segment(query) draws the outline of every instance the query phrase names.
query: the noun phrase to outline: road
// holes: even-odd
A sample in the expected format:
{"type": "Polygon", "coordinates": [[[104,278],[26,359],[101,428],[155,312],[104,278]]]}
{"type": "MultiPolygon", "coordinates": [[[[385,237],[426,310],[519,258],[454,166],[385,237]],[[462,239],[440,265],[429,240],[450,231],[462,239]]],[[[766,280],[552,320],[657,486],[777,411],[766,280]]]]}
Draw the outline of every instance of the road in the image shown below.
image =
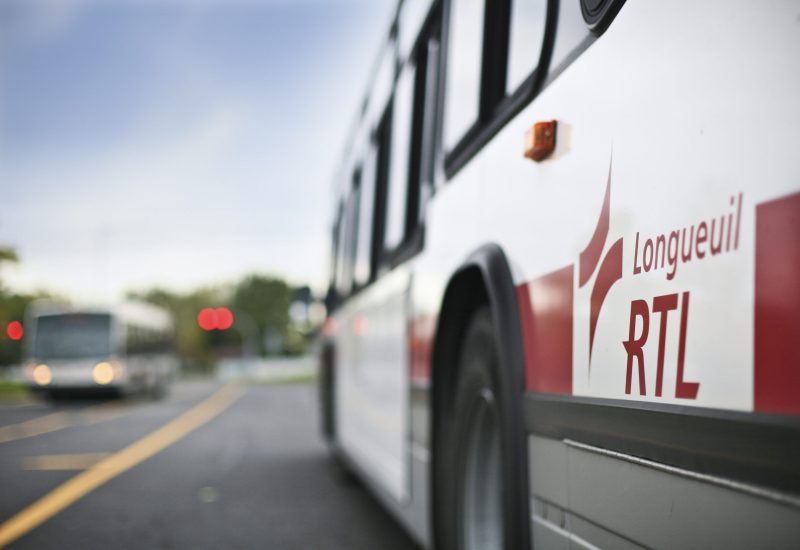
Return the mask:
{"type": "Polygon", "coordinates": [[[361,485],[352,481],[332,464],[318,434],[314,385],[305,384],[241,385],[203,380],[177,383],[168,397],[159,401],[131,398],[107,401],[39,402],[21,405],[0,404],[0,543],[11,541],[10,548],[270,548],[415,549],[411,540],[361,485]]]}

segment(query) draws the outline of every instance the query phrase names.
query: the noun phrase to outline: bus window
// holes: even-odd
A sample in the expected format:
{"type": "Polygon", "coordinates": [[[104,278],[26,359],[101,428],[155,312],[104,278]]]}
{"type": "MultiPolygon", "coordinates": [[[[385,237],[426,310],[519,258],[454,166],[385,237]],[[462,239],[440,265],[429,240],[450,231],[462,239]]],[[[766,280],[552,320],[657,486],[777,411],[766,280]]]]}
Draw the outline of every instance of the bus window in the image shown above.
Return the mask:
{"type": "Polygon", "coordinates": [[[434,169],[435,147],[435,129],[439,118],[437,108],[437,95],[439,83],[439,66],[440,44],[439,33],[440,29],[437,22],[422,52],[425,58],[419,61],[417,90],[418,100],[415,106],[415,137],[420,145],[413,150],[418,153],[419,162],[420,192],[415,210],[416,216],[412,221],[416,223],[420,217],[424,196],[428,196],[432,192],[434,169]]]}
{"type": "Polygon", "coordinates": [[[143,347],[142,332],[136,325],[129,325],[125,331],[125,352],[129,355],[137,354],[141,353],[143,347]]]}
{"type": "Polygon", "coordinates": [[[391,96],[393,83],[396,76],[397,60],[396,40],[391,39],[386,43],[380,57],[380,61],[375,74],[372,89],[369,95],[365,116],[366,121],[374,121],[381,117],[391,96]]]}
{"type": "Polygon", "coordinates": [[[359,209],[358,231],[356,248],[354,282],[356,286],[362,286],[368,283],[372,274],[372,236],[374,216],[376,176],[376,160],[377,154],[375,145],[370,145],[365,161],[360,174],[359,209]]]}
{"type": "Polygon", "coordinates": [[[483,28],[485,0],[453,0],[450,5],[449,37],[447,47],[448,66],[446,88],[444,127],[444,143],[446,151],[450,152],[470,128],[479,119],[483,40],[483,28]]]}
{"type": "Polygon", "coordinates": [[[508,68],[506,86],[506,93],[511,95],[537,67],[544,39],[547,5],[547,0],[511,0],[511,12],[509,34],[508,68]]]}
{"type": "Polygon", "coordinates": [[[406,0],[401,4],[398,16],[398,53],[401,61],[405,61],[409,56],[428,12],[432,3],[428,0],[406,0]]]}
{"type": "Polygon", "coordinates": [[[347,217],[347,229],[346,250],[344,262],[345,264],[345,274],[344,283],[348,293],[352,292],[354,285],[354,275],[355,259],[358,236],[358,219],[360,203],[360,172],[355,173],[353,183],[353,190],[348,200],[347,217]]]}
{"type": "Polygon", "coordinates": [[[170,336],[167,331],[135,324],[128,324],[125,329],[126,344],[125,350],[128,355],[137,355],[167,353],[170,348],[170,336]]]}
{"type": "Polygon", "coordinates": [[[388,184],[386,219],[386,228],[384,242],[384,246],[387,251],[391,251],[397,248],[404,240],[406,231],[406,222],[410,156],[412,135],[411,131],[414,94],[414,83],[415,71],[413,65],[402,72],[397,84],[394,98],[392,122],[391,153],[389,165],[390,169],[388,184]]]}
{"type": "Polygon", "coordinates": [[[353,226],[355,222],[353,218],[355,197],[355,193],[353,190],[348,196],[345,203],[341,227],[342,228],[340,246],[339,269],[339,275],[337,279],[339,296],[343,298],[349,295],[352,289],[352,264],[353,250],[352,245],[354,241],[353,234],[354,230],[353,226]]]}
{"type": "Polygon", "coordinates": [[[590,32],[582,15],[579,0],[560,2],[555,40],[550,64],[551,70],[550,78],[557,76],[571,61],[572,54],[576,51],[583,41],[591,36],[590,32]]]}
{"type": "Polygon", "coordinates": [[[339,263],[339,253],[340,231],[342,215],[342,207],[340,203],[336,211],[335,221],[332,233],[329,270],[330,277],[328,287],[328,293],[325,299],[326,308],[331,311],[336,305],[337,301],[336,290],[337,278],[339,263]]]}
{"type": "Polygon", "coordinates": [[[336,266],[335,281],[338,298],[344,298],[348,293],[348,289],[345,282],[346,271],[347,229],[348,221],[349,201],[345,200],[342,204],[337,227],[336,260],[336,266]]]}
{"type": "Polygon", "coordinates": [[[39,317],[36,327],[33,355],[42,360],[109,356],[112,352],[111,323],[110,315],[105,314],[65,314],[39,317]]]}

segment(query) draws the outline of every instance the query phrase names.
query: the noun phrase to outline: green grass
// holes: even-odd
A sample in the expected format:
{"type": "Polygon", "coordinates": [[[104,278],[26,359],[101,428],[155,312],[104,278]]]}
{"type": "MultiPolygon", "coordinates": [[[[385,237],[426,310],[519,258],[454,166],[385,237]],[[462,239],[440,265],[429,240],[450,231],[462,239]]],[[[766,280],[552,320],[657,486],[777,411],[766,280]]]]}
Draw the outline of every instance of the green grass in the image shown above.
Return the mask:
{"type": "Polygon", "coordinates": [[[315,372],[310,373],[288,374],[284,376],[278,376],[269,379],[265,379],[242,377],[241,382],[251,385],[268,385],[291,384],[310,384],[316,382],[317,376],[315,372]]]}
{"type": "Polygon", "coordinates": [[[274,383],[287,384],[309,384],[317,381],[317,376],[315,372],[313,373],[307,373],[301,374],[291,375],[277,379],[274,383]]]}
{"type": "Polygon", "coordinates": [[[3,380],[0,380],[0,401],[11,401],[15,402],[28,400],[30,396],[29,391],[25,385],[19,382],[3,380]]]}

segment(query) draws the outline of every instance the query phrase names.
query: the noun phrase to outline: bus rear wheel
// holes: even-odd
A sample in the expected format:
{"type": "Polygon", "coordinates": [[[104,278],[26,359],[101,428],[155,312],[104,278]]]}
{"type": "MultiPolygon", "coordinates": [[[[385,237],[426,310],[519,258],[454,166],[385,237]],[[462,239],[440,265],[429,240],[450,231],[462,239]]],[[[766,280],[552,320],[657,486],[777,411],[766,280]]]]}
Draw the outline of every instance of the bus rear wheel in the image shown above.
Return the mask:
{"type": "Polygon", "coordinates": [[[527,540],[526,512],[520,509],[526,498],[526,481],[514,475],[525,452],[519,442],[525,439],[516,433],[519,419],[509,418],[508,400],[513,398],[500,380],[500,361],[489,307],[482,307],[473,314],[464,335],[458,361],[457,379],[450,409],[445,416],[441,432],[443,440],[441,460],[437,460],[437,475],[440,479],[437,518],[440,545],[447,550],[493,550],[525,548],[527,540]]]}

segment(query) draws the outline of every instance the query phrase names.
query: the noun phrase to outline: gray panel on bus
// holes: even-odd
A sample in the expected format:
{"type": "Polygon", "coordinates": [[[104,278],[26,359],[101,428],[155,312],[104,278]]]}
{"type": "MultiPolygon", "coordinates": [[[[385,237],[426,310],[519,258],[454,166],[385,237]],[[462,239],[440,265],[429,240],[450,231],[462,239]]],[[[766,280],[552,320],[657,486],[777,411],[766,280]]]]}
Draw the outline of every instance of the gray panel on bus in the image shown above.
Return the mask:
{"type": "Polygon", "coordinates": [[[693,478],[691,473],[644,463],[633,457],[613,456],[600,449],[534,436],[529,438],[531,490],[535,496],[565,509],[566,517],[564,528],[586,542],[602,547],[609,543],[608,534],[614,533],[630,541],[649,547],[707,548],[711,547],[744,548],[762,547],[767,540],[771,548],[800,548],[800,509],[792,504],[771,499],[725,485],[725,480],[693,478]]]}

